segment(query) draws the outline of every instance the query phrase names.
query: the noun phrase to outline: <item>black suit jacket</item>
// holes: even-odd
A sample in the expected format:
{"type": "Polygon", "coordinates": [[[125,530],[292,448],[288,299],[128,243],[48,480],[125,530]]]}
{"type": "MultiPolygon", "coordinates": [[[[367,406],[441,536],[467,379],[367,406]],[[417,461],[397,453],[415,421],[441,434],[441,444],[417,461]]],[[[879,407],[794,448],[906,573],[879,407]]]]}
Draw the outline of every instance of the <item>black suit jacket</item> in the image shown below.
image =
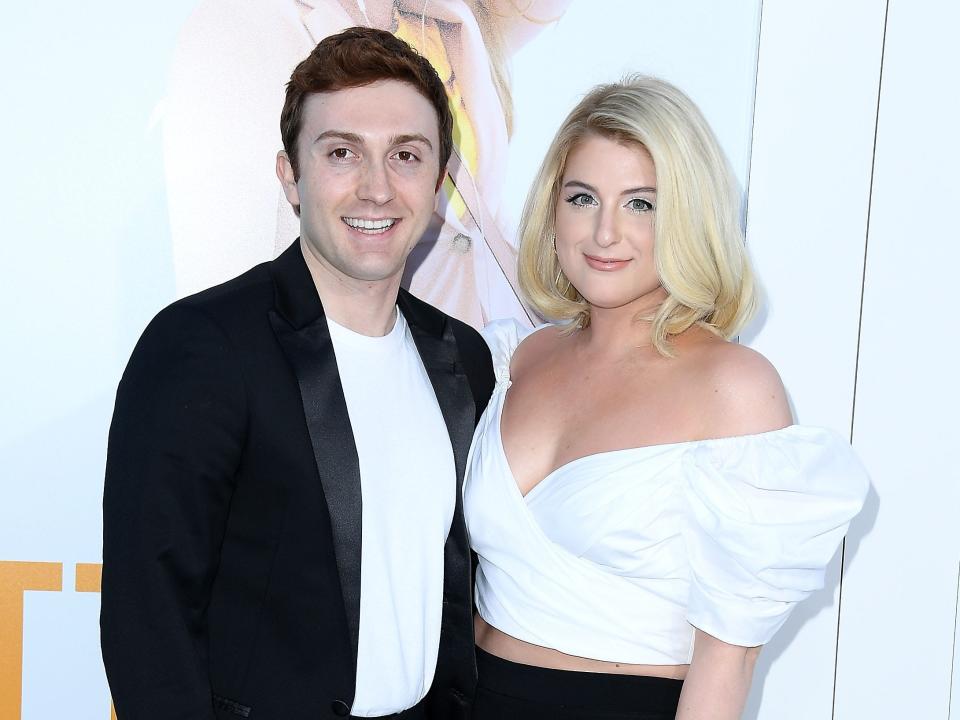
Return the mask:
{"type": "MultiPolygon", "coordinates": [[[[101,623],[102,655],[120,720],[248,717],[252,720],[317,720],[347,715],[354,697],[360,603],[361,501],[358,459],[323,308],[296,242],[278,258],[220,286],[174,303],[157,315],[140,339],[120,382],[109,441],[104,499],[104,552],[101,623]]],[[[468,547],[460,492],[472,432],[493,388],[490,352],[476,331],[400,290],[398,303],[408,322],[449,431],[457,473],[456,507],[445,549],[443,612],[438,664],[427,705],[433,718],[466,717],[475,684],[468,547]]]]}

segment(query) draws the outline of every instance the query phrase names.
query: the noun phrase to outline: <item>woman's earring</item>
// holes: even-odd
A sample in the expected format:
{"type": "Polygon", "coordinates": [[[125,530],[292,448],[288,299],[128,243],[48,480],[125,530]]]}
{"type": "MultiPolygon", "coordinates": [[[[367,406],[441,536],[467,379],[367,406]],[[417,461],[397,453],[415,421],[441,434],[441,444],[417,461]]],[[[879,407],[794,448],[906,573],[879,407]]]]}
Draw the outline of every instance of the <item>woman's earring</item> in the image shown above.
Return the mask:
{"type": "Polygon", "coordinates": [[[569,279],[564,278],[566,281],[566,287],[561,290],[560,280],[563,275],[562,269],[559,265],[559,258],[556,245],[556,236],[554,232],[552,236],[552,243],[555,255],[557,257],[558,271],[555,282],[555,286],[557,290],[561,295],[565,295],[570,289],[572,284],[570,283],[569,279]]]}
{"type": "Polygon", "coordinates": [[[555,286],[557,290],[560,294],[565,296],[570,291],[572,284],[569,279],[564,276],[562,269],[558,267],[558,271],[557,276],[555,282],[555,286]],[[565,282],[565,287],[561,287],[561,278],[562,276],[565,282]]]}

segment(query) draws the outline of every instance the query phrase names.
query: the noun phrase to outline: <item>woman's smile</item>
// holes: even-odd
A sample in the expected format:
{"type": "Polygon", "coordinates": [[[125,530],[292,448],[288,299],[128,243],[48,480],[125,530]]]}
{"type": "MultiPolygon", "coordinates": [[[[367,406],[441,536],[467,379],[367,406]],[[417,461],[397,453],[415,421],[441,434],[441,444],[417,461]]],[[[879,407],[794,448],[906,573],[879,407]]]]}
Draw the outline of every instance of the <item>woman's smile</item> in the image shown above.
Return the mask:
{"type": "Polygon", "coordinates": [[[590,267],[597,270],[606,272],[619,270],[627,266],[631,259],[624,259],[600,257],[584,253],[583,256],[590,267]]]}

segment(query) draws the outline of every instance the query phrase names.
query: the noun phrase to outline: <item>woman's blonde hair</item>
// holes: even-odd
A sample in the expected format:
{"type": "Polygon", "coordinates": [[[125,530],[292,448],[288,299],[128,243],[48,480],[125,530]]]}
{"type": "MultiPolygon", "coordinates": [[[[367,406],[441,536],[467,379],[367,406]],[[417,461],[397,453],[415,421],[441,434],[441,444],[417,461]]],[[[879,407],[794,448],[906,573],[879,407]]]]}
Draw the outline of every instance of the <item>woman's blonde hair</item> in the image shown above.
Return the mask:
{"type": "Polygon", "coordinates": [[[597,135],[627,145],[640,145],[648,151],[654,163],[657,183],[654,253],[656,271],[668,297],[652,316],[640,319],[652,321],[652,340],[659,353],[670,356],[669,339],[697,323],[725,338],[733,337],[753,316],[759,301],[739,221],[739,192],[731,169],[714,135],[696,105],[685,94],[667,82],[649,76],[631,75],[616,83],[596,87],[572,110],[557,132],[528,195],[520,227],[519,282],[533,308],[550,320],[572,320],[572,328],[589,326],[590,306],[563,275],[554,246],[556,209],[567,157],[586,136],[597,135]]]}

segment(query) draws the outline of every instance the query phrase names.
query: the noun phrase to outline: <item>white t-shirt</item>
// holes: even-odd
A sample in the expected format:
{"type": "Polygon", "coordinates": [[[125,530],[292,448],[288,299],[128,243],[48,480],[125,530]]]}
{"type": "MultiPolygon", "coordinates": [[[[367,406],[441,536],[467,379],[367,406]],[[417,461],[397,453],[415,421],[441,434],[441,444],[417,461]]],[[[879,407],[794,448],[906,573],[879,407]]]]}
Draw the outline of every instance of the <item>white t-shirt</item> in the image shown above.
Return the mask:
{"type": "Polygon", "coordinates": [[[449,436],[436,397],[404,317],[398,310],[393,330],[383,338],[360,335],[327,319],[359,460],[362,501],[361,591],[356,694],[351,714],[361,716],[385,715],[412,707],[425,696],[433,680],[437,660],[442,612],[444,546],[452,521],[455,502],[456,471],[449,436]]]}

